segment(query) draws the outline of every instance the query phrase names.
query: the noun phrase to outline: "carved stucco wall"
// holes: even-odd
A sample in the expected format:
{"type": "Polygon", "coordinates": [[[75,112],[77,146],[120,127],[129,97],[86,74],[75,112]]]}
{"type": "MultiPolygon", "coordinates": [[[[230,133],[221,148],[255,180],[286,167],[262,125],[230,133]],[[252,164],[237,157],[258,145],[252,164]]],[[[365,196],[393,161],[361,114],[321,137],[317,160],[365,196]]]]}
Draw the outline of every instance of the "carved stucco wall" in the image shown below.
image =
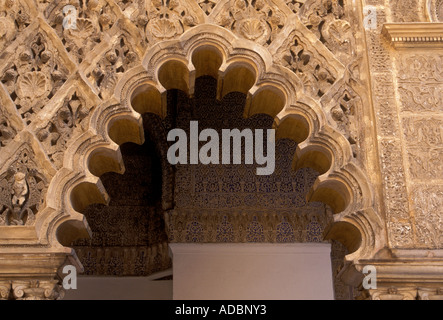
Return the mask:
{"type": "MultiPolygon", "coordinates": [[[[383,185],[390,245],[394,248],[427,248],[432,249],[441,248],[441,217],[435,212],[435,207],[441,200],[441,192],[442,176],[441,171],[442,149],[441,130],[442,102],[441,98],[442,80],[441,74],[442,56],[438,51],[431,52],[420,48],[402,51],[394,50],[388,40],[381,35],[382,24],[392,22],[413,22],[426,21],[426,8],[421,1],[399,1],[399,5],[383,1],[364,1],[370,5],[375,5],[377,9],[377,30],[367,30],[368,50],[373,82],[372,86],[375,110],[378,116],[377,120],[382,170],[384,181],[383,185]]],[[[431,5],[431,13],[440,10],[441,4],[434,1],[431,5]]]]}
{"type": "MultiPolygon", "coordinates": [[[[442,103],[441,98],[441,54],[419,48],[406,51],[395,50],[382,34],[382,24],[392,22],[441,21],[442,1],[390,1],[378,0],[348,1],[296,0],[178,1],[124,1],[98,0],[74,2],[56,1],[5,0],[0,2],[0,197],[1,251],[4,256],[17,254],[17,262],[25,244],[34,253],[55,252],[60,265],[70,251],[56,242],[69,243],[71,228],[57,230],[67,214],[81,222],[82,217],[66,206],[58,216],[54,214],[69,196],[71,181],[61,188],[60,179],[76,179],[76,167],[70,160],[83,158],[66,151],[72,149],[86,150],[100,141],[100,115],[120,103],[118,90],[126,85],[118,82],[151,59],[157,43],[175,39],[203,24],[217,25],[231,31],[237,38],[254,42],[256,53],[269,52],[275,65],[284,66],[302,82],[301,91],[321,106],[328,124],[346,139],[353,155],[351,162],[367,176],[372,193],[370,201],[375,216],[360,212],[350,216],[363,225],[378,225],[364,230],[373,230],[376,235],[364,234],[366,250],[350,257],[347,261],[355,261],[360,255],[366,259],[385,246],[393,248],[441,249],[441,215],[439,209],[442,197],[441,158],[442,103]],[[362,11],[367,4],[377,8],[377,29],[364,29],[362,11]],[[76,29],[63,29],[63,8],[69,4],[74,6],[77,19],[76,29]],[[83,144],[82,138],[90,135],[94,138],[83,144]],[[24,173],[27,189],[20,176],[17,172],[24,173]],[[45,217],[61,217],[49,221],[45,217]]],[[[56,293],[44,291],[48,286],[55,290],[52,283],[14,285],[6,276],[2,296],[20,298],[27,295],[16,288],[35,286],[42,288],[41,297],[55,297],[56,293]]],[[[97,176],[107,171],[122,171],[120,166],[90,166],[89,170],[97,176]]],[[[163,183],[162,208],[170,206],[172,191],[163,183]]],[[[423,251],[418,257],[435,257],[438,264],[439,251],[423,251]]],[[[276,230],[278,220],[271,220],[269,230],[276,230]]],[[[81,200],[75,207],[75,211],[84,206],[81,200]]],[[[95,185],[98,180],[88,176],[90,182],[95,185]]],[[[181,214],[169,212],[170,217],[181,214]]]]}

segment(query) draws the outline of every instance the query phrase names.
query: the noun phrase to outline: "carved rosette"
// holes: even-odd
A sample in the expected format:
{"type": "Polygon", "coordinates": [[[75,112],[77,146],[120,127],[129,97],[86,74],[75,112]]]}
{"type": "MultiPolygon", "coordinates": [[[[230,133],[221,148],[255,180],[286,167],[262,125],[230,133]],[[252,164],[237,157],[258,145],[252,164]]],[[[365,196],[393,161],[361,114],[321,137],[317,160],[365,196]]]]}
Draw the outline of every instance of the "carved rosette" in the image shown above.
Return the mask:
{"type": "Polygon", "coordinates": [[[151,44],[164,40],[175,38],[183,33],[190,28],[204,22],[204,14],[201,10],[196,2],[189,2],[181,0],[173,0],[169,1],[163,0],[145,0],[147,1],[134,2],[130,4],[119,3],[120,7],[123,11],[124,15],[128,16],[133,23],[140,28],[144,29],[144,39],[151,44]]]}
{"type": "Polygon", "coordinates": [[[266,46],[270,45],[275,38],[283,28],[286,23],[286,14],[269,0],[260,0],[256,1],[246,0],[231,0],[225,2],[224,6],[219,6],[217,11],[212,14],[216,23],[226,28],[230,29],[242,37],[262,45],[266,46]]]}
{"type": "Polygon", "coordinates": [[[319,40],[344,64],[348,64],[355,53],[355,33],[352,29],[352,18],[347,13],[352,7],[345,7],[346,2],[332,1],[316,0],[305,4],[301,9],[299,13],[300,19],[307,28],[316,35],[319,40]]]}
{"type": "Polygon", "coordinates": [[[95,67],[91,66],[87,71],[86,76],[99,92],[99,97],[103,99],[108,99],[113,95],[115,86],[123,74],[131,68],[136,66],[141,61],[135,44],[131,43],[132,42],[126,35],[122,35],[117,38],[114,45],[102,55],[100,59],[95,63],[95,67]]]}
{"type": "Polygon", "coordinates": [[[315,47],[311,45],[307,39],[302,38],[302,35],[297,32],[292,32],[277,51],[275,59],[282,65],[288,68],[296,74],[300,78],[303,83],[306,94],[315,99],[323,97],[337,80],[337,70],[328,63],[319,51],[315,47]]]}

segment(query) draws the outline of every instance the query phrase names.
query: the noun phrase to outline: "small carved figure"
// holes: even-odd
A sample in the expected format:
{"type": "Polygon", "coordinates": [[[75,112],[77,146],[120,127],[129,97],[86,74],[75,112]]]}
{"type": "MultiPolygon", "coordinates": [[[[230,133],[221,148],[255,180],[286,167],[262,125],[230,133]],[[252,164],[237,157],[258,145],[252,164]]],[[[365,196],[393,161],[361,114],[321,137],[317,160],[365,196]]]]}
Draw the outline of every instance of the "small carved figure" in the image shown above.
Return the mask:
{"type": "Polygon", "coordinates": [[[25,174],[21,172],[17,172],[14,176],[14,183],[12,189],[12,204],[13,208],[12,212],[11,223],[13,225],[23,225],[23,219],[22,221],[23,211],[23,206],[27,198],[28,192],[29,194],[29,189],[27,183],[25,174]]]}
{"type": "Polygon", "coordinates": [[[12,204],[15,208],[17,206],[21,207],[25,201],[29,190],[27,185],[26,178],[25,174],[21,172],[17,172],[14,177],[13,194],[12,200],[12,204]]]}

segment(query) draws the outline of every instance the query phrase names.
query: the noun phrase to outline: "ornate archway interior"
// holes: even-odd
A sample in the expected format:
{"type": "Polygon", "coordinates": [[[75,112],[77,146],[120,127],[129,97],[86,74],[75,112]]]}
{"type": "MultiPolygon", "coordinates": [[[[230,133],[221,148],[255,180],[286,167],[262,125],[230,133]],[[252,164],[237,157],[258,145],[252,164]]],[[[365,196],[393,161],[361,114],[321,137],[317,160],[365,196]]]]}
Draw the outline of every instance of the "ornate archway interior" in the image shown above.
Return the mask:
{"type": "MultiPolygon", "coordinates": [[[[23,201],[16,195],[14,205],[7,200],[2,208],[1,233],[6,245],[4,252],[11,264],[23,264],[23,256],[18,248],[25,243],[29,259],[41,259],[39,272],[54,286],[54,273],[67,258],[89,273],[146,274],[168,267],[167,242],[296,242],[324,240],[321,233],[342,243],[348,253],[344,261],[348,264],[371,258],[385,243],[382,220],[374,209],[374,196],[357,151],[360,140],[355,128],[362,105],[357,89],[350,80],[355,66],[344,66],[351,53],[352,42],[343,42],[347,48],[338,50],[321,24],[286,18],[298,12],[299,7],[291,9],[284,10],[260,18],[280,17],[281,21],[255,39],[245,40],[240,34],[249,30],[248,20],[233,14],[242,23],[231,25],[232,32],[226,29],[227,21],[219,21],[224,27],[204,23],[204,12],[187,14],[200,22],[185,20],[185,24],[175,23],[173,29],[183,28],[169,37],[148,24],[167,24],[167,18],[136,21],[153,32],[145,34],[151,46],[144,55],[142,48],[132,47],[123,35],[109,31],[116,46],[109,51],[103,39],[95,38],[104,54],[86,59],[75,41],[66,41],[70,33],[60,34],[69,50],[55,60],[44,45],[52,27],[39,20],[34,29],[45,29],[33,38],[32,53],[11,56],[22,63],[8,64],[6,76],[1,80],[8,94],[0,90],[7,111],[18,116],[6,124],[19,134],[9,143],[8,152],[0,155],[0,162],[10,169],[1,175],[8,184],[0,186],[6,200],[14,192],[9,186],[24,180],[17,172],[22,172],[30,188],[23,201]],[[173,168],[164,160],[167,150],[166,131],[176,126],[186,129],[190,119],[197,119],[205,127],[276,128],[278,162],[275,175],[263,179],[252,176],[249,166],[180,166],[173,168]],[[27,83],[45,83],[45,89],[32,99],[27,83]],[[82,76],[66,77],[76,68],[69,55],[82,65],[82,76]],[[123,236],[124,228],[140,230],[141,238],[123,236]],[[273,38],[283,27],[290,31],[287,37],[273,38]],[[50,83],[42,74],[43,69],[52,75],[50,83]],[[107,172],[122,174],[127,170],[121,179],[107,172]],[[128,208],[128,199],[138,209],[128,208]],[[76,240],[91,237],[91,229],[95,229],[91,240],[76,240]],[[83,266],[70,246],[75,247],[83,266]],[[34,70],[24,68],[34,63],[34,70]],[[98,249],[105,244],[109,250],[98,249]],[[110,204],[105,210],[99,205],[110,204]],[[133,262],[121,264],[121,259],[133,262]]],[[[330,25],[328,31],[340,26],[347,30],[341,6],[332,7],[324,3],[302,7],[305,14],[317,5],[316,15],[330,25]]],[[[31,266],[16,270],[18,277],[27,274],[37,276],[31,266]]],[[[126,20],[121,20],[123,26],[137,36],[138,30],[126,20]]],[[[108,28],[119,9],[108,11],[108,28]]],[[[227,8],[215,5],[213,15],[227,8]]],[[[102,30],[107,31],[106,21],[100,20],[102,30]]]]}

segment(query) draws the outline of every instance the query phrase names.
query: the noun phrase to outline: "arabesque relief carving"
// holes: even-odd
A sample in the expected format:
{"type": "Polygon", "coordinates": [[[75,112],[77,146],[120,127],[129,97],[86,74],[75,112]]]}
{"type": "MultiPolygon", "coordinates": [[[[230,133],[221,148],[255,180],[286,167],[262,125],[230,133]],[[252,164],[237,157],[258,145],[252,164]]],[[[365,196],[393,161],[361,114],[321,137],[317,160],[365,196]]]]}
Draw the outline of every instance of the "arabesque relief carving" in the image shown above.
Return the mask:
{"type": "Polygon", "coordinates": [[[256,1],[248,0],[231,0],[226,2],[214,19],[217,24],[232,30],[237,34],[249,40],[251,40],[261,45],[267,46],[275,39],[286,23],[286,14],[272,3],[270,0],[260,0],[256,1]]]}
{"type": "MultiPolygon", "coordinates": [[[[221,100],[233,91],[244,95],[243,117],[248,118],[266,114],[279,139],[289,139],[297,146],[293,156],[284,161],[295,171],[314,169],[319,175],[300,178],[308,179],[311,187],[291,198],[298,185],[285,179],[268,184],[255,183],[241,170],[242,179],[228,174],[231,184],[201,178],[205,172],[181,171],[162,162],[162,189],[165,194],[159,205],[166,213],[164,217],[168,239],[151,248],[79,249],[79,257],[88,263],[89,273],[102,261],[128,275],[147,274],[169,267],[166,244],[172,241],[195,242],[319,242],[326,237],[343,241],[347,254],[344,268],[362,260],[375,258],[376,252],[416,248],[441,249],[440,226],[442,151],[442,55],[435,51],[420,52],[396,51],[381,34],[383,23],[424,21],[425,2],[429,5],[430,22],[442,21],[443,1],[315,0],[111,0],[57,1],[0,0],[0,157],[6,163],[0,163],[0,227],[4,230],[0,253],[11,250],[27,256],[32,247],[33,253],[51,256],[50,267],[69,256],[77,259],[70,249],[75,237],[87,238],[90,230],[83,212],[92,203],[107,204],[110,200],[99,176],[108,171],[123,173],[125,169],[120,147],[125,142],[144,143],[143,113],[154,114],[159,117],[149,130],[156,131],[167,111],[168,91],[180,90],[191,98],[195,95],[195,77],[208,76],[216,78],[216,97],[221,100]],[[314,216],[310,210],[300,212],[301,218],[283,208],[290,201],[303,205],[323,202],[325,216],[314,216]],[[377,8],[376,29],[365,29],[361,12],[366,4],[377,8]],[[254,201],[267,209],[280,210],[276,216],[246,209],[254,201]],[[184,185],[207,196],[207,201],[183,194],[184,185]],[[192,198],[207,204],[200,216],[190,205],[192,198]],[[229,212],[231,203],[240,203],[245,209],[229,212]],[[215,218],[214,203],[226,206],[215,218]],[[167,183],[178,178],[177,190],[167,183]],[[287,196],[278,198],[270,195],[279,192],[287,196]],[[240,197],[234,197],[232,190],[240,190],[240,197]],[[189,182],[189,174],[201,180],[189,182]],[[130,258],[131,264],[125,267],[124,260],[130,258]],[[15,238],[11,230],[19,230],[15,238]]],[[[44,298],[51,299],[62,297],[55,282],[15,282],[0,278],[0,299],[44,298]]],[[[382,288],[373,298],[435,297],[439,291],[405,294],[382,288]]],[[[206,115],[213,118],[220,114],[216,110],[206,115]]],[[[112,273],[108,267],[103,267],[103,273],[112,273]]],[[[156,138],[164,138],[165,129],[156,138]]]]}

